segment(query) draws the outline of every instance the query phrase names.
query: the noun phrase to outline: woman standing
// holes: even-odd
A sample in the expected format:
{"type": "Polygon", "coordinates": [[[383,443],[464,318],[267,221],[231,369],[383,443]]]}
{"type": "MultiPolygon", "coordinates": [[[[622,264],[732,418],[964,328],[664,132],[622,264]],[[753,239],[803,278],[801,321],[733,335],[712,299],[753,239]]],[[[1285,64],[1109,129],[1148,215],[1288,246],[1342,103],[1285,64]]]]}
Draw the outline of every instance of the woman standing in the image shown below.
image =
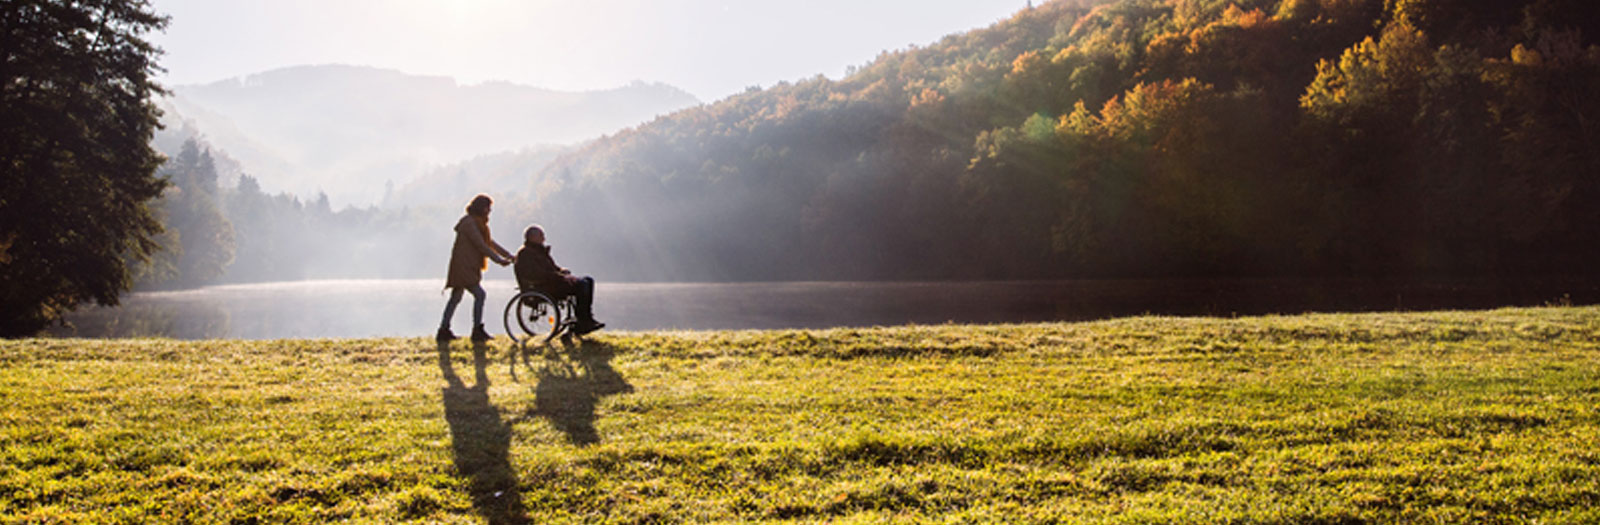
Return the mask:
{"type": "Polygon", "coordinates": [[[481,285],[482,273],[491,259],[498,264],[505,266],[514,262],[515,257],[491,239],[488,223],[492,200],[488,195],[480,194],[475,196],[466,208],[466,215],[459,220],[455,227],[456,236],[452,250],[446,285],[451,291],[436,338],[440,342],[447,342],[457,338],[450,329],[451,320],[464,291],[470,291],[474,297],[473,310],[473,328],[471,339],[476,342],[488,341],[491,337],[481,323],[486,294],[481,285]]]}

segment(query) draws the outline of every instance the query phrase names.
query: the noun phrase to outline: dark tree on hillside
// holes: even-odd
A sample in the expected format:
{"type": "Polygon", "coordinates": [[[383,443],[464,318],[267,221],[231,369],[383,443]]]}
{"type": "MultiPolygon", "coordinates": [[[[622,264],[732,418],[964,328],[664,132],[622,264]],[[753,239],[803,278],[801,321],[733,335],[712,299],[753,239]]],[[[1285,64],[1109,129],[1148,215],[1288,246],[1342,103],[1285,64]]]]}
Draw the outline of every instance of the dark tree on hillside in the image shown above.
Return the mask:
{"type": "Polygon", "coordinates": [[[159,50],[143,39],[144,33],[164,27],[167,19],[152,12],[148,2],[136,0],[7,0],[0,14],[0,185],[0,282],[0,336],[13,337],[30,335],[87,301],[113,305],[131,282],[125,256],[145,257],[157,246],[152,238],[162,230],[147,204],[162,193],[165,183],[153,175],[162,158],[149,145],[160,115],[150,98],[162,90],[152,79],[159,50]]]}
{"type": "Polygon", "coordinates": [[[220,192],[215,164],[211,154],[193,138],[184,143],[180,151],[158,170],[158,174],[171,185],[156,202],[157,210],[166,231],[158,241],[162,248],[145,262],[135,262],[135,283],[140,286],[169,287],[192,287],[211,283],[224,272],[234,259],[235,241],[234,227],[219,208],[220,192]]]}

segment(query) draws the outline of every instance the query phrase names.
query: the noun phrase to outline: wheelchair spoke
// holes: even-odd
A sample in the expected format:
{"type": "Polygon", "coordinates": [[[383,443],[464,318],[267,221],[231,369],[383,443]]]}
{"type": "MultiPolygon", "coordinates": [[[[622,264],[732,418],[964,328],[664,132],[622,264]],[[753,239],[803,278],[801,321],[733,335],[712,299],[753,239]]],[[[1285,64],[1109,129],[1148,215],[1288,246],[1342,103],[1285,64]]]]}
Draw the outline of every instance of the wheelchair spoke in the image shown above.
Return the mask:
{"type": "Polygon", "coordinates": [[[546,341],[555,336],[561,330],[563,319],[561,304],[538,292],[528,291],[517,294],[507,305],[504,320],[508,334],[520,332],[519,340],[541,339],[546,341]]]}

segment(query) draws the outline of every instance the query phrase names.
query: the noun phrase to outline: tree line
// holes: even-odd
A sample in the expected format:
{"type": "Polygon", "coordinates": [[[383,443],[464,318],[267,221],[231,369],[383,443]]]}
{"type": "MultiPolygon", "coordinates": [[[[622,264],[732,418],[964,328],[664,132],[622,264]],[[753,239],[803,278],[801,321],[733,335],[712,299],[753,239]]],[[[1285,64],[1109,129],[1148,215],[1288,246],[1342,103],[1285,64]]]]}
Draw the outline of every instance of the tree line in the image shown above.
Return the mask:
{"type": "Polygon", "coordinates": [[[441,273],[448,230],[448,217],[439,218],[440,210],[404,207],[396,209],[346,207],[336,211],[325,192],[307,201],[287,192],[273,193],[264,192],[257,178],[244,172],[233,187],[222,187],[211,149],[204,141],[191,137],[155,172],[169,186],[151,205],[164,228],[154,239],[159,248],[142,260],[129,259],[135,288],[176,289],[223,283],[271,282],[318,278],[395,277],[419,277],[423,268],[441,273]]]}

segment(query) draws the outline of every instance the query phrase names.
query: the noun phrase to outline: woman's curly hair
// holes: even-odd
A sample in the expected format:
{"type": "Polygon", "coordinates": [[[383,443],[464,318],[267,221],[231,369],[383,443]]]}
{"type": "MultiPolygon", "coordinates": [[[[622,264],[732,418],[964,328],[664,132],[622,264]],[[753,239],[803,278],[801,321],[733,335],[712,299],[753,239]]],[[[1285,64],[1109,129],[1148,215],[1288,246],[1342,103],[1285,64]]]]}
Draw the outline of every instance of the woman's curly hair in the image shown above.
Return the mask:
{"type": "Polygon", "coordinates": [[[469,214],[481,216],[487,213],[493,201],[487,194],[477,194],[471,201],[464,210],[469,214]]]}

